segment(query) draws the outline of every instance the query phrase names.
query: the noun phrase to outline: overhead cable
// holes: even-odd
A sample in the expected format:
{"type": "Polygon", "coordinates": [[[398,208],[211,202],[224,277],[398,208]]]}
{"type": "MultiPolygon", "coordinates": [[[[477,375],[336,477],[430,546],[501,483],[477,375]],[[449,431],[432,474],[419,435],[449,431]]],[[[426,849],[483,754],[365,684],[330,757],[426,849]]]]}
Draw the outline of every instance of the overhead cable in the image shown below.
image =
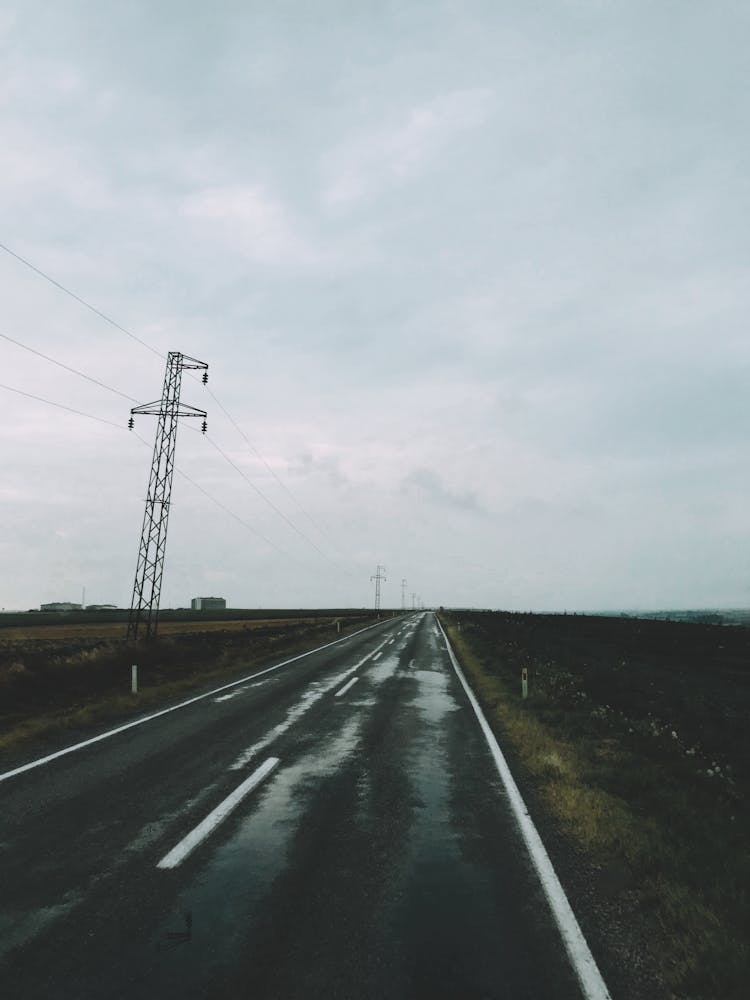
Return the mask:
{"type": "MultiPolygon", "coordinates": [[[[0,241],[0,248],[44,279],[72,298],[116,329],[160,358],[165,356],[139,337],[31,262],[0,241]]],[[[212,440],[213,445],[223,456],[243,477],[246,481],[258,494],[289,526],[329,562],[336,563],[297,527],[221,450],[212,440]]],[[[245,434],[223,405],[209,389],[210,395],[240,433],[248,445],[266,466],[274,477],[318,530],[325,534],[294,497],[290,491],[253,446],[245,434]]],[[[100,385],[104,384],[80,372],[75,373],[100,385]]],[[[50,358],[45,358],[63,367],[68,367],[50,358]]],[[[120,395],[119,391],[105,386],[120,395]]],[[[33,352],[45,357],[40,352],[33,352]]]]}
{"type": "Polygon", "coordinates": [[[230,465],[234,468],[247,483],[294,531],[317,551],[322,556],[329,562],[333,562],[328,555],[319,548],[317,544],[299,529],[256,485],[244,472],[220,447],[211,437],[207,436],[208,441],[226,461],[230,465]]]}
{"type": "Polygon", "coordinates": [[[24,391],[4,384],[0,384],[0,389],[3,389],[69,412],[116,428],[120,430],[124,429],[122,425],[70,407],[66,405],[24,391]]]}
{"type": "Polygon", "coordinates": [[[242,428],[235,420],[215,395],[209,387],[207,392],[236,429],[248,446],[294,503],[301,513],[305,515],[312,525],[330,542],[328,535],[296,498],[292,492],[249,439],[242,428]]]}
{"type": "MultiPolygon", "coordinates": [[[[242,526],[278,552],[299,565],[299,561],[274,542],[269,539],[215,497],[176,465],[175,471],[213,503],[234,519],[242,526]]],[[[151,444],[133,430],[134,436],[145,445],[150,448],[151,444]]]]}
{"type": "MultiPolygon", "coordinates": [[[[245,521],[179,468],[175,465],[175,471],[203,494],[217,506],[224,511],[245,528],[281,554],[299,564],[298,560],[245,521]]],[[[94,415],[70,407],[64,404],[0,383],[0,388],[74,414],[115,428],[120,431],[127,430],[124,426],[94,415]]],[[[135,432],[130,432],[144,445],[150,449],[151,445],[147,441],[135,432]]]]}
{"type": "Polygon", "coordinates": [[[93,377],[51,357],[38,350],[11,337],[4,333],[0,332],[0,337],[29,352],[57,366],[81,377],[131,402],[138,403],[138,400],[93,377]]]}
{"type": "Polygon", "coordinates": [[[0,248],[11,256],[49,282],[109,324],[160,358],[164,358],[164,354],[154,348],[146,342],[71,290],[3,243],[0,243],[0,248]]]}

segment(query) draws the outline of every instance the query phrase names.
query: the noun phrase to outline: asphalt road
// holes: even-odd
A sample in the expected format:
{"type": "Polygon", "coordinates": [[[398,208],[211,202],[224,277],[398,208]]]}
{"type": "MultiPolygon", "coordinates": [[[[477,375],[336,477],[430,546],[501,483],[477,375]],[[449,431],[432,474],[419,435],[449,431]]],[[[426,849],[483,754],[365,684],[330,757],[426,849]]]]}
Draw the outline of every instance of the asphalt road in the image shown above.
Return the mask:
{"type": "Polygon", "coordinates": [[[386,622],[249,680],[0,781],[0,995],[6,1000],[117,998],[415,998],[577,999],[583,996],[477,719],[456,674],[432,613],[386,622]]]}

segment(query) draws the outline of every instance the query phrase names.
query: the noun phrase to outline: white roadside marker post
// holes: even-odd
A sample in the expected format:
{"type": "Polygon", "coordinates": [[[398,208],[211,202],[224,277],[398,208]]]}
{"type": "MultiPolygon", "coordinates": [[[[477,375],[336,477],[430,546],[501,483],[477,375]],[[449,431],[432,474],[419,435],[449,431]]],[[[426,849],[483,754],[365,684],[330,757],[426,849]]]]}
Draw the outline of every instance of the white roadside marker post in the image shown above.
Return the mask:
{"type": "Polygon", "coordinates": [[[138,690],[138,676],[137,678],[138,669],[137,665],[133,664],[131,668],[131,694],[137,694],[138,690]]]}
{"type": "Polygon", "coordinates": [[[526,667],[522,667],[522,698],[525,699],[528,697],[528,672],[526,667]]]}

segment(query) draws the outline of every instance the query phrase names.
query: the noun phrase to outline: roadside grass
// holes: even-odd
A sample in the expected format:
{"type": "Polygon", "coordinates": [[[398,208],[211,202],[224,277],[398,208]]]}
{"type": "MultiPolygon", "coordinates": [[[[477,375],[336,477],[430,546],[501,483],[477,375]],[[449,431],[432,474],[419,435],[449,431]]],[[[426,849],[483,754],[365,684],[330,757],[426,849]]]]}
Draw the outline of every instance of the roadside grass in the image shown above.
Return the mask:
{"type": "MultiPolygon", "coordinates": [[[[300,616],[292,618],[266,618],[188,621],[168,620],[159,622],[159,633],[160,637],[214,633],[247,633],[264,632],[268,630],[322,625],[329,626],[333,618],[322,619],[318,616],[300,616]]],[[[127,633],[127,622],[105,622],[92,623],[61,623],[5,626],[0,631],[0,644],[9,641],[32,642],[36,640],[52,640],[56,641],[90,639],[102,640],[107,639],[115,640],[124,639],[127,633]]],[[[347,621],[343,617],[342,624],[347,621]]]]}
{"type": "Polygon", "coordinates": [[[168,629],[155,641],[138,646],[137,653],[122,639],[113,641],[105,625],[96,636],[89,630],[84,636],[67,633],[63,639],[46,638],[16,639],[0,643],[0,751],[6,751],[30,743],[42,748],[72,733],[85,732],[97,726],[124,721],[189,694],[256,671],[273,662],[301,653],[364,626],[370,620],[363,617],[343,623],[340,634],[331,620],[311,619],[254,623],[244,630],[239,623],[206,623],[230,628],[202,626],[200,633],[191,622],[179,633],[168,629]],[[138,662],[139,692],[130,694],[131,663],[138,662]]]}
{"type": "Polygon", "coordinates": [[[599,882],[610,898],[621,895],[630,913],[634,909],[671,996],[683,1000],[733,1000],[746,997],[750,975],[750,950],[746,928],[750,925],[750,864],[747,799],[730,772],[717,771],[677,744],[676,728],[655,738],[654,731],[595,705],[568,669],[550,658],[533,658],[516,643],[499,644],[496,621],[489,630],[459,614],[442,613],[441,620],[491,724],[504,743],[513,749],[547,812],[563,835],[586,853],[601,875],[599,882]],[[532,684],[528,700],[521,699],[520,664],[530,669],[532,684]]]}

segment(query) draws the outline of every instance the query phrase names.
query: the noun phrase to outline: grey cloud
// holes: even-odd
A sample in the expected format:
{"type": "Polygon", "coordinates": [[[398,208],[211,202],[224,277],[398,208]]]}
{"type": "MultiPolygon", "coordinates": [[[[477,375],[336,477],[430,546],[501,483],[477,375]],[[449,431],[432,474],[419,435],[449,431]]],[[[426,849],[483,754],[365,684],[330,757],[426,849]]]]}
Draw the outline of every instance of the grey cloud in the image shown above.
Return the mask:
{"type": "MultiPolygon", "coordinates": [[[[396,578],[399,553],[408,552],[410,583],[429,576],[438,602],[578,606],[717,600],[746,593],[736,555],[750,544],[741,498],[750,490],[746,406],[750,164],[746,67],[750,23],[742,5],[562,0],[553,4],[457,2],[354,4],[219,0],[209,8],[181,3],[10,0],[0,17],[4,64],[0,87],[3,240],[160,350],[178,349],[211,363],[211,388],[310,512],[336,524],[349,575],[311,568],[290,576],[292,561],[253,537],[184,482],[177,482],[166,573],[177,601],[194,582],[225,566],[227,591],[235,602],[367,602],[372,564],[385,563],[396,578]],[[508,587],[485,587],[475,571],[441,566],[440,543],[450,530],[467,566],[502,565],[508,587]]],[[[4,558],[17,569],[0,604],[37,604],[41,583],[68,561],[70,580],[99,578],[103,598],[129,590],[148,467],[149,452],[111,431],[9,396],[2,436],[6,477],[4,558]],[[81,542],[65,549],[49,532],[59,521],[81,542]],[[109,557],[94,568],[88,549],[109,557]]],[[[144,401],[158,397],[164,364],[7,257],[0,256],[7,333],[144,401]]],[[[194,434],[179,439],[176,462],[234,511],[308,565],[303,542],[194,434]]],[[[0,345],[5,383],[116,422],[124,421],[128,405],[5,343],[0,345]]],[[[295,518],[291,502],[212,403],[186,382],[186,401],[209,409],[210,433],[295,518]]]]}
{"type": "Polygon", "coordinates": [[[423,467],[413,469],[402,481],[402,489],[407,493],[416,493],[436,505],[456,510],[479,514],[486,514],[481,504],[476,493],[470,490],[465,491],[451,489],[435,471],[423,467]]]}

